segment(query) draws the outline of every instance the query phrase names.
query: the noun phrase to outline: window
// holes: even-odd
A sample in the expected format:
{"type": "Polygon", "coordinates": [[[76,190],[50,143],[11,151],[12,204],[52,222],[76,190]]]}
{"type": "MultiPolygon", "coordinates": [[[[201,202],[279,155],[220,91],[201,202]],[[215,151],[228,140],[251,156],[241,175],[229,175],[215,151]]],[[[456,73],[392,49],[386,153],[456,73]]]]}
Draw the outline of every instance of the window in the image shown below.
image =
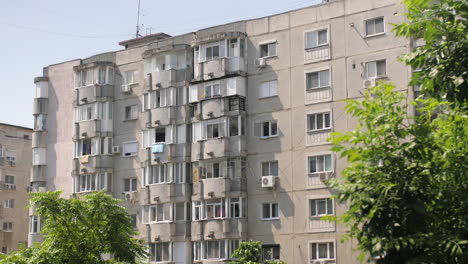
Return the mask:
{"type": "Polygon", "coordinates": [[[365,30],[366,36],[378,35],[379,34],[384,33],[384,18],[382,17],[378,17],[380,18],[376,18],[368,20],[365,21],[365,30]]]}
{"type": "Polygon", "coordinates": [[[215,43],[217,44],[212,44],[209,46],[207,46],[205,51],[206,53],[206,60],[209,60],[214,59],[220,57],[220,48],[219,43],[215,43]]]}
{"type": "Polygon", "coordinates": [[[4,208],[14,208],[14,204],[15,200],[13,199],[7,199],[9,200],[5,200],[4,204],[4,208]]]}
{"type": "Polygon", "coordinates": [[[202,219],[202,202],[200,201],[196,201],[194,202],[193,203],[193,221],[197,221],[202,219]]]}
{"type": "Polygon", "coordinates": [[[318,217],[328,215],[332,215],[334,214],[333,209],[333,200],[331,199],[325,198],[323,199],[313,199],[309,200],[310,217],[318,217]]]}
{"type": "Polygon", "coordinates": [[[272,43],[261,44],[260,47],[260,58],[272,57],[277,55],[277,43],[275,42],[270,42],[272,43]]]}
{"type": "Polygon", "coordinates": [[[229,136],[239,136],[239,117],[235,116],[236,117],[229,117],[229,136]]]}
{"type": "Polygon", "coordinates": [[[11,175],[5,175],[5,184],[10,185],[15,185],[15,176],[11,175]]]}
{"type": "Polygon", "coordinates": [[[328,31],[327,29],[323,29],[321,30],[309,32],[306,32],[305,37],[305,49],[309,49],[328,44],[328,31]]]}
{"type": "Polygon", "coordinates": [[[218,123],[214,123],[212,124],[207,124],[207,138],[209,139],[214,138],[218,138],[220,137],[220,133],[219,128],[220,124],[218,123]]]}
{"type": "Polygon", "coordinates": [[[217,259],[226,258],[225,253],[225,241],[221,240],[216,240],[218,241],[206,241],[206,248],[205,246],[206,252],[205,250],[206,259],[217,259]]]}
{"type": "Polygon", "coordinates": [[[166,141],[166,129],[164,128],[156,128],[155,131],[155,143],[165,143],[166,141]]]}
{"type": "Polygon", "coordinates": [[[30,217],[30,233],[36,233],[40,232],[41,227],[41,223],[40,218],[39,216],[34,215],[30,217]]]}
{"type": "Polygon", "coordinates": [[[130,84],[136,84],[138,83],[137,78],[138,71],[131,70],[133,71],[129,71],[125,72],[125,84],[129,85],[130,84]]]}
{"type": "Polygon", "coordinates": [[[137,190],[137,178],[127,178],[129,179],[124,179],[124,192],[136,192],[137,190]]]}
{"type": "Polygon", "coordinates": [[[331,127],[330,112],[326,112],[324,113],[310,114],[306,117],[308,117],[308,131],[310,132],[323,130],[332,128],[331,127]]]}
{"type": "Polygon", "coordinates": [[[233,97],[229,98],[229,111],[233,111],[240,110],[245,111],[245,98],[237,97],[233,97]]]}
{"type": "Polygon", "coordinates": [[[279,219],[279,212],[278,203],[264,203],[266,204],[262,204],[262,220],[270,220],[279,219]]]}
{"type": "Polygon", "coordinates": [[[134,120],[138,118],[138,110],[137,105],[134,105],[130,106],[126,106],[124,110],[124,120],[134,120]]]}
{"type": "Polygon", "coordinates": [[[277,122],[275,121],[270,121],[266,122],[263,122],[262,124],[261,137],[270,137],[277,136],[277,122]]]}
{"type": "Polygon", "coordinates": [[[167,164],[163,164],[159,165],[154,165],[147,168],[149,170],[146,184],[160,184],[169,182],[167,164]]]}
{"type": "Polygon", "coordinates": [[[41,131],[45,131],[47,128],[47,119],[46,115],[42,114],[41,114],[34,116],[34,130],[41,131]]]}
{"type": "Polygon", "coordinates": [[[6,232],[12,232],[13,230],[13,223],[11,222],[3,222],[3,231],[6,232]]]}
{"type": "Polygon", "coordinates": [[[88,192],[101,190],[107,188],[107,174],[105,173],[101,173],[99,174],[86,174],[77,176],[75,180],[76,188],[75,190],[77,193],[82,192],[88,192]]]}
{"type": "Polygon", "coordinates": [[[241,211],[242,209],[242,203],[241,198],[231,198],[229,202],[230,202],[230,215],[228,215],[232,218],[239,218],[243,216],[241,211]]]}
{"type": "Polygon", "coordinates": [[[123,156],[125,157],[136,156],[138,148],[138,143],[135,141],[131,141],[133,142],[124,142],[122,146],[123,150],[123,156]]]}
{"type": "Polygon", "coordinates": [[[198,261],[206,259],[229,259],[233,252],[239,247],[240,241],[238,240],[212,240],[208,241],[198,241],[193,243],[193,251],[194,261],[198,261]]]}
{"type": "Polygon", "coordinates": [[[280,260],[280,245],[262,245],[262,254],[263,262],[271,261],[275,261],[280,260]]]}
{"type": "Polygon", "coordinates": [[[278,161],[269,161],[271,162],[266,162],[262,163],[262,176],[278,176],[278,161]]]}
{"type": "Polygon", "coordinates": [[[94,106],[96,105],[92,104],[88,104],[84,105],[81,105],[76,108],[77,114],[77,122],[84,121],[95,119],[94,106]]]}
{"type": "Polygon", "coordinates": [[[91,155],[92,153],[92,140],[90,139],[82,139],[84,140],[80,140],[77,142],[78,146],[78,151],[77,155],[78,157],[82,156],[91,155]]]}
{"type": "Polygon", "coordinates": [[[175,215],[175,221],[185,221],[186,219],[185,215],[186,209],[186,203],[182,202],[180,203],[175,203],[175,211],[174,209],[175,215]]]}
{"type": "Polygon", "coordinates": [[[208,179],[213,178],[217,178],[224,177],[223,170],[219,162],[215,162],[217,163],[209,163],[205,165],[205,168],[203,168],[203,171],[202,178],[203,176],[208,179]]]}
{"type": "Polygon", "coordinates": [[[5,153],[5,157],[6,161],[12,162],[16,162],[16,158],[17,156],[16,151],[12,150],[6,150],[5,153]]]}
{"type": "Polygon", "coordinates": [[[204,89],[204,98],[210,98],[214,97],[219,96],[221,95],[220,86],[220,84],[218,83],[210,83],[210,84],[205,86],[204,89]]]}
{"type": "Polygon", "coordinates": [[[330,73],[329,69],[325,70],[316,72],[311,72],[306,74],[306,88],[309,89],[314,89],[318,88],[329,87],[330,85],[330,73]]]}
{"type": "Polygon", "coordinates": [[[159,262],[167,262],[171,261],[171,243],[165,242],[167,243],[151,243],[150,246],[150,261],[159,262]]]}
{"type": "Polygon", "coordinates": [[[323,172],[328,172],[332,171],[332,158],[330,153],[326,155],[312,156],[308,158],[309,164],[309,174],[311,174],[323,172]]]}
{"type": "Polygon", "coordinates": [[[278,81],[276,80],[272,80],[270,81],[269,81],[261,83],[260,88],[260,96],[258,97],[263,98],[267,97],[276,96],[277,95],[277,91],[278,81]]]}
{"type": "Polygon", "coordinates": [[[377,60],[379,61],[368,62],[365,64],[366,76],[367,79],[380,78],[385,77],[386,75],[386,60],[377,60]]]}
{"type": "Polygon", "coordinates": [[[311,261],[318,260],[330,260],[335,258],[334,255],[334,243],[332,242],[322,242],[318,243],[310,243],[310,247],[311,253],[310,252],[311,261]]]}
{"type": "Polygon", "coordinates": [[[222,218],[226,217],[226,215],[224,203],[222,199],[214,199],[212,200],[206,200],[206,219],[213,219],[222,218]]]}
{"type": "Polygon", "coordinates": [[[149,208],[149,213],[145,212],[145,216],[149,216],[148,222],[167,222],[171,221],[171,216],[172,204],[168,203],[161,203],[163,204],[152,205],[154,206],[145,207],[144,210],[148,210],[149,208]]]}
{"type": "Polygon", "coordinates": [[[184,169],[185,163],[175,163],[173,164],[174,178],[174,182],[177,183],[184,183],[186,182],[185,177],[185,167],[184,169]]]}

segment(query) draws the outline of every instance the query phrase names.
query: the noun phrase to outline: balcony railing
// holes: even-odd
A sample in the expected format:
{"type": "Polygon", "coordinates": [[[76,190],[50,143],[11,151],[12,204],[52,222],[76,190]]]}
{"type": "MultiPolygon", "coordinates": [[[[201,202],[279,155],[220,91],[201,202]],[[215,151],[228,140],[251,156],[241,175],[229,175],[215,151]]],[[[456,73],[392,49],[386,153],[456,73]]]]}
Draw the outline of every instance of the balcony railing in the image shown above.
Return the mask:
{"type": "Polygon", "coordinates": [[[16,184],[6,183],[4,181],[0,181],[0,190],[16,190],[16,184]]]}

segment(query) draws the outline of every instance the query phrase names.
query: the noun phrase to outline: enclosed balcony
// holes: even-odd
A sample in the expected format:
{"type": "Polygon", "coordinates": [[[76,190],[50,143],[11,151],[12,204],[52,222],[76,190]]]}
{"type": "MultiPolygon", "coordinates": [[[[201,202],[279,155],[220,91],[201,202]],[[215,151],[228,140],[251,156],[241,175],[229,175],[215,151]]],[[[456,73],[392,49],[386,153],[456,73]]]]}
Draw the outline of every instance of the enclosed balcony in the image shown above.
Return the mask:
{"type": "MultiPolygon", "coordinates": [[[[203,192],[203,196],[205,199],[218,198],[224,198],[229,193],[230,189],[230,187],[231,179],[227,178],[212,178],[210,179],[202,179],[201,182],[203,186],[202,188],[203,192]]],[[[197,183],[200,184],[200,182],[197,183]]]]}
{"type": "Polygon", "coordinates": [[[48,136],[46,131],[37,131],[32,134],[32,148],[46,148],[47,146],[47,138],[48,136]]]}
{"type": "Polygon", "coordinates": [[[96,137],[101,135],[101,120],[94,119],[92,120],[82,121],[74,124],[75,128],[73,139],[77,140],[80,139],[96,137]]]}
{"type": "Polygon", "coordinates": [[[150,237],[149,238],[151,242],[158,242],[173,241],[173,238],[176,234],[176,223],[153,223],[148,225],[149,233],[150,237]]]}
{"type": "Polygon", "coordinates": [[[33,98],[48,98],[48,94],[49,84],[48,77],[36,77],[34,80],[34,82],[36,86],[35,97],[33,98]]]}
{"type": "Polygon", "coordinates": [[[152,109],[151,110],[151,119],[152,123],[151,126],[166,126],[175,123],[176,113],[178,109],[178,107],[173,106],[175,107],[163,107],[152,109]]]}
{"type": "MultiPolygon", "coordinates": [[[[246,95],[246,86],[247,82],[245,77],[239,76],[219,80],[215,80],[208,82],[198,83],[190,85],[189,98],[189,102],[196,102],[202,100],[215,98],[229,96],[236,96],[234,95],[245,97],[246,95]]],[[[227,105],[222,109],[227,109],[227,105]]]]}
{"type": "Polygon", "coordinates": [[[175,144],[155,143],[157,144],[152,144],[149,153],[147,157],[148,163],[151,165],[156,165],[162,163],[166,163],[172,161],[175,156],[175,148],[176,150],[175,144]]]}
{"type": "Polygon", "coordinates": [[[30,181],[33,182],[46,182],[47,165],[38,165],[40,166],[35,166],[31,168],[31,176],[30,181]]]}
{"type": "Polygon", "coordinates": [[[175,184],[171,183],[162,183],[160,184],[152,184],[145,187],[147,188],[141,189],[140,189],[139,193],[140,197],[140,201],[142,201],[142,204],[146,205],[171,202],[171,198],[175,196],[175,184]]]}
{"type": "Polygon", "coordinates": [[[74,90],[76,91],[76,104],[78,105],[90,103],[95,102],[101,97],[107,97],[112,98],[114,95],[114,86],[109,84],[94,84],[92,85],[84,86],[79,88],[79,89],[74,90]]]}
{"type": "Polygon", "coordinates": [[[48,98],[35,98],[33,104],[33,115],[43,114],[47,114],[48,106],[48,98]]]}
{"type": "Polygon", "coordinates": [[[75,158],[73,162],[73,174],[76,175],[84,173],[94,173],[99,171],[103,169],[108,169],[113,167],[113,157],[109,155],[96,155],[94,156],[88,155],[84,156],[82,156],[78,158],[75,158]]]}
{"type": "Polygon", "coordinates": [[[193,221],[191,225],[191,233],[192,241],[206,240],[217,239],[239,239],[246,238],[247,232],[247,222],[245,218],[232,218],[228,219],[214,219],[198,221],[193,221]]]}

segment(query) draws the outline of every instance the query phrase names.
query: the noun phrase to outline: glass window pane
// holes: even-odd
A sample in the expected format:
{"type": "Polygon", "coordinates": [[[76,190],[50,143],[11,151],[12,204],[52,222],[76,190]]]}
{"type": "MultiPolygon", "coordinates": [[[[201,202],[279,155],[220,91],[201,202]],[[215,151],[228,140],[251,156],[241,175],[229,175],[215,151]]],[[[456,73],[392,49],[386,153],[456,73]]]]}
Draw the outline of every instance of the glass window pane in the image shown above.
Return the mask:
{"type": "Polygon", "coordinates": [[[274,203],[276,204],[272,204],[271,214],[272,218],[274,217],[278,217],[278,204],[274,203]]]}
{"type": "Polygon", "coordinates": [[[311,246],[311,256],[312,260],[316,260],[317,258],[317,244],[315,243],[314,242],[311,246]]]}
{"type": "Polygon", "coordinates": [[[327,30],[322,30],[318,32],[318,44],[321,45],[328,43],[327,42],[327,30]]]}
{"type": "Polygon", "coordinates": [[[375,34],[374,25],[374,20],[369,20],[367,21],[366,22],[366,35],[370,35],[375,34]]]}
{"type": "Polygon", "coordinates": [[[261,45],[260,48],[260,57],[267,57],[268,55],[268,44],[264,44],[266,45],[261,45]]]}
{"type": "Polygon", "coordinates": [[[332,171],[331,164],[332,163],[331,160],[331,155],[325,155],[325,171],[332,171]]]}
{"type": "Polygon", "coordinates": [[[324,170],[324,156],[317,156],[317,171],[319,172],[323,172],[324,170]]]}
{"type": "Polygon", "coordinates": [[[270,204],[263,204],[263,218],[269,218],[271,217],[270,212],[270,204]]]}
{"type": "Polygon", "coordinates": [[[309,130],[315,130],[316,128],[316,118],[314,117],[317,117],[313,114],[311,115],[309,115],[309,130]]]}
{"type": "Polygon", "coordinates": [[[379,61],[375,64],[377,64],[377,76],[384,76],[386,73],[386,63],[383,59],[383,61],[379,61]]]}
{"type": "Polygon", "coordinates": [[[333,214],[333,200],[331,199],[327,199],[327,214],[331,214],[329,215],[333,214]]]}
{"type": "Polygon", "coordinates": [[[319,76],[318,72],[314,72],[312,73],[308,73],[307,75],[308,83],[308,87],[306,88],[315,88],[319,87],[319,76]]]}
{"type": "Polygon", "coordinates": [[[269,45],[269,56],[275,56],[277,55],[276,48],[277,48],[277,44],[276,43],[272,43],[270,44],[269,45]]]}
{"type": "Polygon", "coordinates": [[[278,163],[276,160],[275,162],[271,162],[270,165],[271,174],[272,176],[276,176],[280,175],[278,173],[278,163]]]}
{"type": "Polygon", "coordinates": [[[324,199],[319,199],[321,200],[317,200],[317,209],[318,215],[322,215],[326,214],[326,200],[324,199]]]}
{"type": "Polygon", "coordinates": [[[269,163],[262,163],[262,176],[269,176],[270,174],[269,167],[269,163]]]}
{"type": "Polygon", "coordinates": [[[319,259],[324,259],[328,258],[327,249],[327,243],[320,243],[318,244],[319,250],[318,248],[319,252],[319,259]]]}
{"type": "Polygon", "coordinates": [[[129,179],[125,179],[124,182],[124,192],[129,192],[130,190],[130,181],[129,179]]]}
{"type": "Polygon", "coordinates": [[[317,129],[321,129],[325,128],[322,126],[324,125],[323,114],[317,114],[317,129]]]}
{"type": "Polygon", "coordinates": [[[317,215],[316,204],[316,200],[310,200],[310,216],[315,216],[317,215]]]}
{"type": "Polygon", "coordinates": [[[370,62],[366,64],[367,76],[367,78],[372,78],[377,76],[376,62],[370,62]]]}
{"type": "Polygon", "coordinates": [[[331,126],[330,117],[330,113],[326,113],[324,114],[325,122],[325,127],[323,128],[330,128],[331,126]]]}
{"type": "Polygon", "coordinates": [[[308,32],[306,35],[306,48],[312,48],[317,46],[317,41],[318,35],[317,37],[317,32],[308,32]]]}
{"type": "Polygon", "coordinates": [[[277,124],[276,122],[272,122],[271,125],[271,136],[273,136],[277,135],[277,124]]]}
{"type": "Polygon", "coordinates": [[[330,85],[329,82],[329,70],[324,70],[326,71],[321,71],[320,74],[319,79],[320,77],[320,87],[326,87],[330,85]]]}
{"type": "Polygon", "coordinates": [[[309,173],[313,173],[317,172],[316,159],[316,157],[310,157],[309,160],[309,173]]]}
{"type": "Polygon", "coordinates": [[[330,259],[334,259],[334,243],[331,242],[327,244],[329,244],[329,257],[330,259]]]}
{"type": "Polygon", "coordinates": [[[375,19],[375,33],[383,33],[384,31],[384,19],[382,18],[377,18],[379,19],[375,19]]]}
{"type": "Polygon", "coordinates": [[[262,136],[270,136],[269,129],[269,122],[265,122],[263,123],[262,136]]]}

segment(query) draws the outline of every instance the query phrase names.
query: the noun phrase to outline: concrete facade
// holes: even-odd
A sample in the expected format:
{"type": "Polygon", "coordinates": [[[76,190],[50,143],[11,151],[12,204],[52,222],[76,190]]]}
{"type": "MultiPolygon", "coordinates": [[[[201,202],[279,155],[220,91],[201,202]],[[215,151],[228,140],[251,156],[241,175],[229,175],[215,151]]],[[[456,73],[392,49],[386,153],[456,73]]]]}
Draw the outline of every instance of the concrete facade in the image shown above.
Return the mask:
{"type": "Polygon", "coordinates": [[[28,237],[28,210],[25,208],[28,204],[29,177],[31,169],[31,153],[32,129],[23,127],[0,123],[0,245],[1,253],[7,254],[11,251],[18,249],[20,244],[26,245],[28,237]]]}
{"type": "MultiPolygon", "coordinates": [[[[43,76],[36,79],[38,90],[48,89],[47,96],[36,96],[36,100],[48,101],[46,128],[34,130],[45,140],[40,146],[45,173],[31,176],[38,179],[31,184],[38,190],[63,190],[64,198],[103,188],[120,200],[135,220],[135,227],[140,233],[139,237],[147,241],[152,255],[150,262],[193,263],[224,263],[241,240],[253,239],[262,242],[265,259],[280,259],[289,263],[358,263],[353,242],[340,243],[340,238],[346,231],[342,225],[321,220],[320,215],[342,214],[347,207],[329,199],[333,194],[326,184],[327,178],[339,176],[346,163],[331,151],[327,139],[332,131],[350,131],[356,123],[344,113],[344,99],[362,98],[362,92],[378,80],[392,81],[400,90],[405,90],[412,71],[397,60],[398,56],[409,51],[413,45],[411,41],[394,37],[390,24],[403,21],[403,7],[393,0],[337,0],[268,17],[217,26],[174,37],[161,33],[119,43],[126,49],[46,67],[43,76]]],[[[28,242],[41,241],[39,236],[31,235],[28,242]]]]}

